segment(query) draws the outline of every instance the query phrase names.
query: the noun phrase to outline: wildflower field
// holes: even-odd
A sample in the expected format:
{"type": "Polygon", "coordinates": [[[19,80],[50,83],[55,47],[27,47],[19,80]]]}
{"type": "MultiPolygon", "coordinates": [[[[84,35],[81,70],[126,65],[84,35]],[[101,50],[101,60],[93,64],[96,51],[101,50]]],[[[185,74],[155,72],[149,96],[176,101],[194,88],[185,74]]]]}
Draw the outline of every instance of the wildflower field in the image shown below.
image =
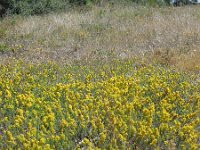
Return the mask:
{"type": "Polygon", "coordinates": [[[196,150],[199,148],[200,124],[199,114],[200,102],[200,82],[196,76],[177,72],[157,65],[138,65],[132,60],[125,61],[113,60],[111,63],[107,64],[85,66],[76,64],[72,65],[64,65],[60,66],[55,63],[41,64],[43,63],[35,64],[19,62],[14,64],[8,63],[0,66],[0,149],[42,149],[46,150],[53,149],[159,149],[187,149],[196,150]]]}
{"type": "Polygon", "coordinates": [[[0,19],[0,150],[20,149],[25,150],[72,150],[77,149],[86,150],[90,149],[121,150],[200,150],[200,144],[200,41],[200,11],[199,6],[169,7],[155,7],[136,5],[131,2],[123,3],[109,3],[105,3],[83,7],[75,7],[60,13],[53,12],[49,14],[29,16],[12,15],[0,19]]]}

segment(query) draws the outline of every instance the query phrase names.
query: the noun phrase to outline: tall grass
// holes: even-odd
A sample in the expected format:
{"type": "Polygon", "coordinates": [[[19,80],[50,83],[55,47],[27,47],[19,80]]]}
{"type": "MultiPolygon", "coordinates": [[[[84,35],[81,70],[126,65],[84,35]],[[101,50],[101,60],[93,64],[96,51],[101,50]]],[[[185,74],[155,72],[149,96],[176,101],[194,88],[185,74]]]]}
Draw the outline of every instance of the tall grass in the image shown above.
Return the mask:
{"type": "Polygon", "coordinates": [[[118,4],[112,5],[109,3],[104,3],[102,7],[92,6],[88,9],[81,8],[61,13],[57,13],[40,16],[23,17],[19,16],[8,17],[0,21],[0,32],[1,62],[6,61],[10,58],[23,59],[36,62],[39,61],[51,61],[65,62],[69,63],[77,60],[87,62],[97,59],[106,61],[113,57],[124,59],[134,57],[140,58],[147,63],[159,63],[183,70],[193,71],[198,73],[200,61],[199,57],[200,55],[199,47],[200,35],[200,19],[198,6],[192,6],[176,8],[168,7],[159,8],[145,7],[132,4],[133,5],[126,5],[118,4]]]}

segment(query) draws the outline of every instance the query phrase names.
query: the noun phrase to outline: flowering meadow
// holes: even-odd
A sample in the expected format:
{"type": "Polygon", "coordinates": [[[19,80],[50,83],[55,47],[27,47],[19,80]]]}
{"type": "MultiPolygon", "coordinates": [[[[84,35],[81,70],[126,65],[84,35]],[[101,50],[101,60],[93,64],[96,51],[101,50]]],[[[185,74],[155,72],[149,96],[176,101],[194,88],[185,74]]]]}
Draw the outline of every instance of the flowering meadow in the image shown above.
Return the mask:
{"type": "Polygon", "coordinates": [[[13,64],[5,64],[0,66],[0,149],[33,149],[37,150],[64,149],[127,149],[133,150],[156,149],[185,149],[196,150],[200,148],[200,121],[199,117],[200,99],[200,82],[195,75],[190,75],[174,71],[161,66],[147,65],[141,65],[137,64],[133,61],[126,61],[122,62],[117,60],[108,64],[84,66],[79,64],[75,65],[59,65],[55,63],[41,64],[32,64],[20,62],[13,64]]]}

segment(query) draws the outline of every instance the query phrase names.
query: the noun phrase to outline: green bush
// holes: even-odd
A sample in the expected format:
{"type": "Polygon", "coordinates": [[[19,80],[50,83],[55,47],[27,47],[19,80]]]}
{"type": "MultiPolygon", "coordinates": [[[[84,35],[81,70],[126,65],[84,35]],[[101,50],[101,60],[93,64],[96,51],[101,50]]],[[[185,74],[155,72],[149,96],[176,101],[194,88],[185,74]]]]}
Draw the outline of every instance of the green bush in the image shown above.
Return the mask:
{"type": "Polygon", "coordinates": [[[170,0],[132,0],[133,2],[138,3],[144,5],[163,5],[170,4],[170,0]]]}
{"type": "Polygon", "coordinates": [[[47,13],[53,11],[63,10],[64,9],[68,6],[69,0],[6,0],[8,1],[3,0],[0,4],[6,8],[7,12],[14,14],[20,14],[27,15],[40,14],[47,13]]]}
{"type": "MultiPolygon", "coordinates": [[[[110,1],[115,2],[113,3],[120,1],[130,1],[144,5],[157,5],[170,4],[170,0],[114,0],[90,0],[0,0],[0,15],[4,14],[5,13],[17,14],[28,15],[41,14],[48,13],[52,11],[58,11],[63,10],[67,8],[72,5],[85,5],[93,3],[100,3],[103,1],[105,2],[110,1]]],[[[188,1],[186,0],[180,0],[183,1],[188,1]]]]}
{"type": "Polygon", "coordinates": [[[2,12],[2,14],[6,12],[8,13],[15,14],[29,15],[40,14],[48,13],[52,11],[56,11],[63,10],[71,6],[72,5],[85,5],[91,3],[97,3],[103,0],[1,0],[0,2],[0,6],[2,6],[2,11],[0,8],[0,13],[2,12]]]}

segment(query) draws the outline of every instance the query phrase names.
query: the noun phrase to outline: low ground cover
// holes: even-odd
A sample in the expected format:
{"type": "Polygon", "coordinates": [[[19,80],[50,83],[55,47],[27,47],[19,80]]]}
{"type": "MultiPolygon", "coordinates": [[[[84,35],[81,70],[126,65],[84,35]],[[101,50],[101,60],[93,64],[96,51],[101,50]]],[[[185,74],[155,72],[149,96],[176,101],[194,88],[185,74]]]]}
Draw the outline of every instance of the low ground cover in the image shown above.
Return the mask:
{"type": "Polygon", "coordinates": [[[0,149],[80,149],[84,148],[91,149],[194,149],[198,149],[199,139],[199,129],[200,121],[199,117],[200,97],[200,83],[198,79],[195,75],[190,76],[185,74],[176,72],[160,66],[147,65],[140,65],[132,61],[124,61],[114,60],[108,64],[84,66],[77,65],[69,66],[67,65],[59,66],[53,63],[43,64],[26,64],[18,62],[14,64],[1,65],[0,70],[0,133],[0,149]]]}

